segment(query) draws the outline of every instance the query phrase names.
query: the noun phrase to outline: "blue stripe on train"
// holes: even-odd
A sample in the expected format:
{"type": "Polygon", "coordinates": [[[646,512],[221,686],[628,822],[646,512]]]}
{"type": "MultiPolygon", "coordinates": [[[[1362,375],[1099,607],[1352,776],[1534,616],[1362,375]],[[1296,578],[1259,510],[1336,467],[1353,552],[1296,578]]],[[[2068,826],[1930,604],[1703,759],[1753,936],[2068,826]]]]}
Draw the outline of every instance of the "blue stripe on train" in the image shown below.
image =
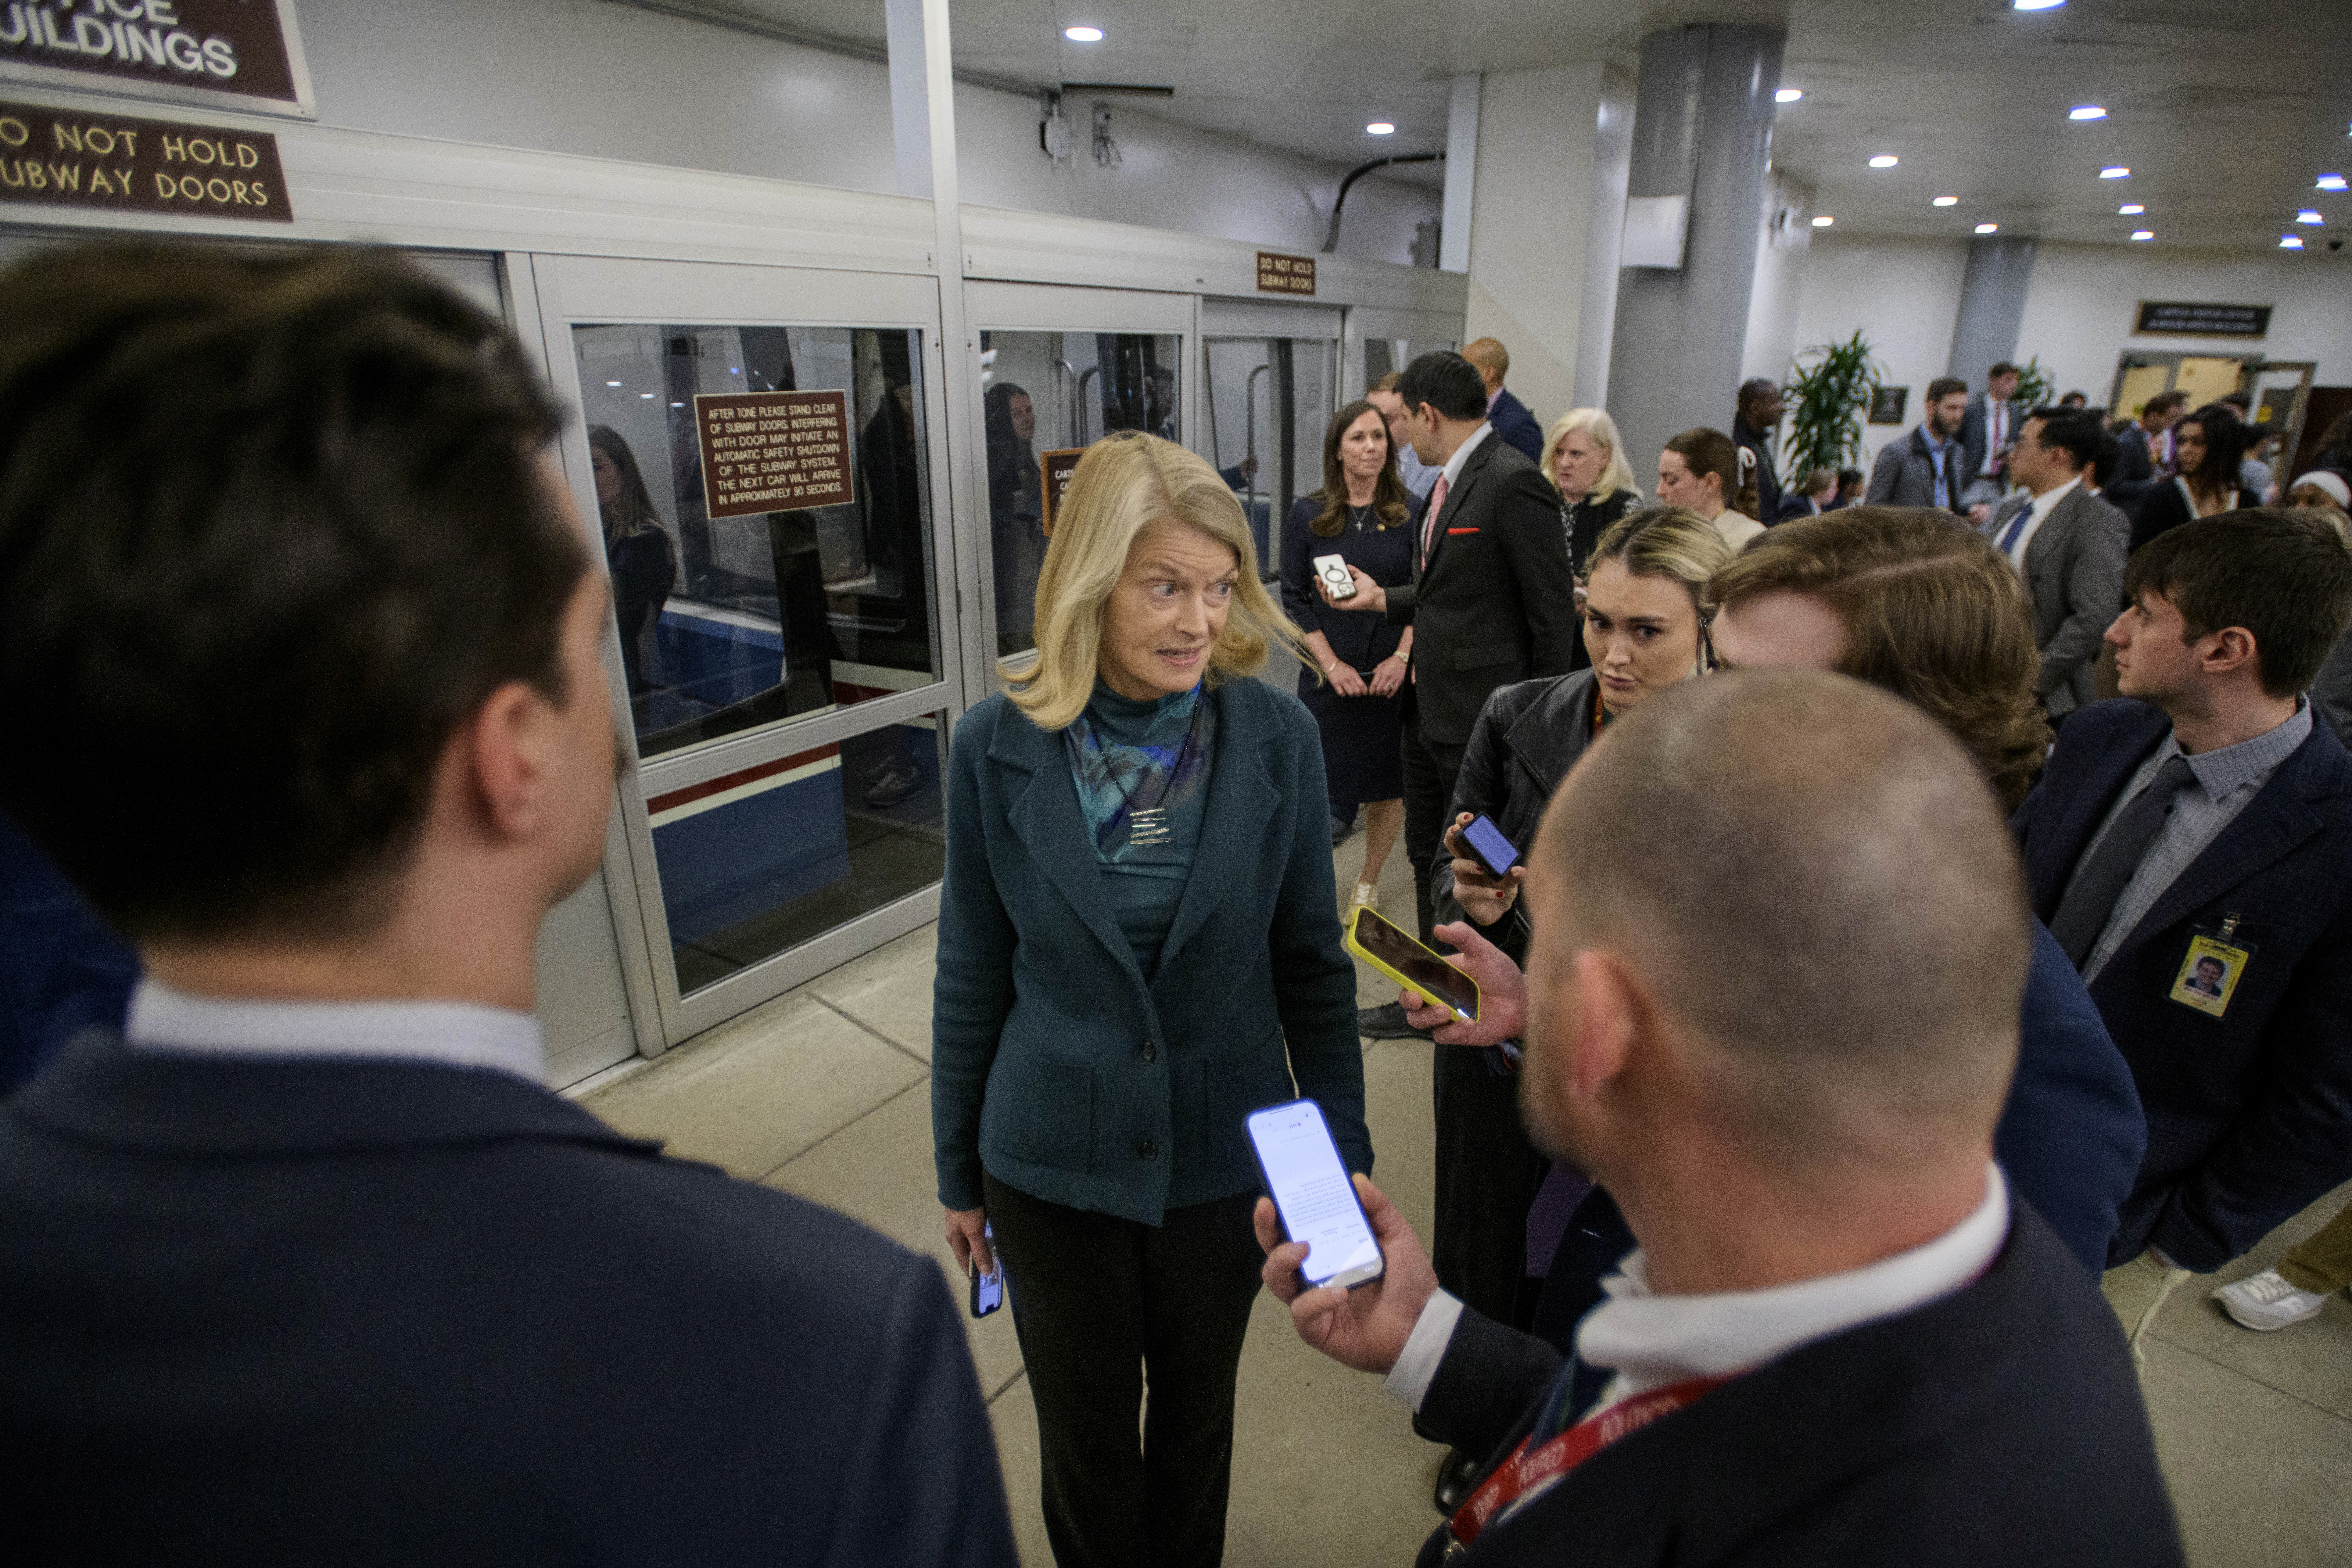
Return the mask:
{"type": "Polygon", "coordinates": [[[698,940],[780,907],[849,875],[842,768],[835,765],[740,800],[652,828],[667,919],[674,940],[698,940]]]}

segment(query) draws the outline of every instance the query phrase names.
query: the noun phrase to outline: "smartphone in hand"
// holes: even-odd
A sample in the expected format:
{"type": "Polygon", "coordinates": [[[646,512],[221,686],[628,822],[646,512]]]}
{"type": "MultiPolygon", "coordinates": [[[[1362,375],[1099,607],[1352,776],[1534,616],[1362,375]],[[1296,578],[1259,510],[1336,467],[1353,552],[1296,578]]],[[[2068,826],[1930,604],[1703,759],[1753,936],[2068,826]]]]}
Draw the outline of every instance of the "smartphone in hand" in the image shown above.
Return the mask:
{"type": "Polygon", "coordinates": [[[1310,1246],[1297,1273],[1307,1286],[1351,1288],[1379,1279],[1384,1271],[1384,1259],[1318,1106],[1313,1100],[1300,1100],[1250,1112],[1244,1127],[1266,1191],[1273,1199],[1286,1238],[1310,1246]]]}
{"type": "Polygon", "coordinates": [[[1479,814],[1461,828],[1456,841],[1490,876],[1500,881],[1519,861],[1519,851],[1487,816],[1479,814]]]}
{"type": "Polygon", "coordinates": [[[989,1240],[996,1266],[995,1270],[984,1274],[980,1271],[976,1257],[967,1262],[971,1290],[969,1310],[971,1317],[981,1319],[992,1314],[1003,1305],[1005,1284],[1001,1254],[994,1253],[992,1225],[984,1225],[983,1235],[989,1240]]]}
{"type": "Polygon", "coordinates": [[[1344,946],[1397,984],[1453,1013],[1463,1023],[1477,1021],[1480,992],[1473,978],[1375,911],[1358,905],[1344,932],[1344,946]]]}
{"type": "Polygon", "coordinates": [[[1334,553],[1312,557],[1312,565],[1333,600],[1345,600],[1356,596],[1358,590],[1343,556],[1334,553]]]}

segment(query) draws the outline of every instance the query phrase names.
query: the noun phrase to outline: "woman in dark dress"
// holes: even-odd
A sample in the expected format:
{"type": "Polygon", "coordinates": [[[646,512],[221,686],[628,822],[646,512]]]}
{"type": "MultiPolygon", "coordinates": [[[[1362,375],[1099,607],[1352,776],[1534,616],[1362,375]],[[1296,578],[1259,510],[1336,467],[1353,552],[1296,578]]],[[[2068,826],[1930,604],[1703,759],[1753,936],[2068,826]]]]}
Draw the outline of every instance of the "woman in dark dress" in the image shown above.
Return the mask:
{"type": "Polygon", "coordinates": [[[1034,595],[1046,544],[1041,526],[1041,472],[1032,443],[1038,421],[1033,402],[1024,388],[1007,381],[991,385],[984,398],[992,547],[995,574],[998,654],[1012,655],[1034,647],[1034,595]]]}
{"type": "Polygon", "coordinates": [[[1381,614],[1332,608],[1318,592],[1314,558],[1336,555],[1384,587],[1408,584],[1412,576],[1412,541],[1421,505],[1406,492],[1397,470],[1385,421],[1376,405],[1360,399],[1338,411],[1326,435],[1322,489],[1298,500],[1284,529],[1281,578],[1283,607],[1305,634],[1320,672],[1301,671],[1298,691],[1321,731],[1335,834],[1344,832],[1360,804],[1366,806],[1365,863],[1351,892],[1350,904],[1377,908],[1376,880],[1402,827],[1403,813],[1400,694],[1409,669],[1412,628],[1391,626],[1381,614]]]}
{"type": "Polygon", "coordinates": [[[633,700],[648,690],[645,671],[646,631],[656,625],[673,584],[677,564],[677,551],[656,510],[634,455],[624,438],[608,425],[591,425],[588,437],[626,684],[633,700]]]}
{"type": "Polygon", "coordinates": [[[2262,505],[2261,495],[2241,485],[2242,466],[2248,440],[2248,431],[2228,405],[2215,403],[2185,416],[2173,428],[2176,478],[2158,481],[2141,500],[2135,517],[2129,546],[2135,550],[2159,534],[2189,521],[2233,510],[2262,505]]]}
{"type": "MultiPolygon", "coordinates": [[[[1549,430],[1538,468],[1559,495],[1572,571],[1580,588],[1585,584],[1595,544],[1605,530],[1641,503],[1641,495],[1623,455],[1622,439],[1612,417],[1601,408],[1577,408],[1559,417],[1549,430]]],[[[1590,668],[1590,658],[1580,637],[1571,654],[1570,671],[1590,668]]]]}

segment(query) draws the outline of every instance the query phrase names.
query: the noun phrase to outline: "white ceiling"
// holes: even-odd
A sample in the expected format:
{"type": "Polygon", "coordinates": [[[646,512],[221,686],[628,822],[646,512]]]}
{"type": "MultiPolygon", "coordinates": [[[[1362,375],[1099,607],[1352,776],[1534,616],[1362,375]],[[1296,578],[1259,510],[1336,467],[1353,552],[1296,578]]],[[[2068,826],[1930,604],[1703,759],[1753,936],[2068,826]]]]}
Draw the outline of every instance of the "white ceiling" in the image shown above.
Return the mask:
{"type": "MultiPolygon", "coordinates": [[[[2020,14],[1997,0],[1727,0],[1706,5],[1601,0],[952,0],[956,67],[1016,85],[1110,81],[1172,86],[1172,99],[1128,100],[1123,108],[1342,164],[1443,147],[1450,76],[1610,58],[1631,67],[1642,35],[1680,20],[1788,20],[1783,81],[1808,95],[1780,110],[1774,161],[1819,190],[1816,210],[1834,215],[1840,232],[1964,237],[1981,221],[2046,238],[2123,242],[2136,226],[2154,229],[2158,245],[2273,248],[2283,232],[2304,232],[2313,251],[2352,233],[2352,195],[2315,191],[2316,174],[2352,170],[2352,0],[2072,0],[2053,9],[2020,14]],[[1105,29],[1101,44],[1066,43],[1060,29],[1084,22],[1105,29]],[[2105,121],[2071,123],[2067,110],[2090,102],[2108,109],[2105,121]],[[2292,221],[2300,207],[2318,207],[2329,226],[2314,231],[2292,221]],[[1362,127],[1376,118],[1397,124],[1394,136],[1372,137],[1362,127]],[[1892,170],[1869,170],[1866,159],[1885,152],[1903,160],[1892,170]],[[2099,180],[2105,164],[2129,165],[2129,180],[2099,180]],[[2147,206],[2138,219],[2116,214],[2126,200],[2147,206]],[[1937,194],[1960,197],[1954,208],[1932,207],[1937,194]]],[[[883,0],[699,0],[700,5],[870,47],[884,43],[883,0]]]]}

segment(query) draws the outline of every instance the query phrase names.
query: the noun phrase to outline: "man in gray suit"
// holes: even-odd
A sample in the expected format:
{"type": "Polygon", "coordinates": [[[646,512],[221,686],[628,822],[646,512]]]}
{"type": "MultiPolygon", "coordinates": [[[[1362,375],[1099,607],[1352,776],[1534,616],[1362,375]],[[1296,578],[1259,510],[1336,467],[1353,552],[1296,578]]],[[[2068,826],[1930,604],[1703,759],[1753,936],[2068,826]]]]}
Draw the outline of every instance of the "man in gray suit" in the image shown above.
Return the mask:
{"type": "Polygon", "coordinates": [[[1967,383],[1958,377],[1938,377],[1927,387],[1926,419],[1906,437],[1889,444],[1876,457],[1865,497],[1866,504],[1958,509],[1967,479],[1961,430],[1968,410],[1967,383]]]}
{"type": "Polygon", "coordinates": [[[2105,630],[2118,612],[2130,523],[2120,510],[2089,492],[2083,479],[2100,443],[2098,421],[2086,412],[2043,406],[2027,416],[2011,449],[2010,471],[2023,490],[2004,500],[1986,527],[1989,536],[2019,570],[2032,603],[2036,640],[2042,662],[2036,687],[2054,725],[2076,709],[2094,700],[2094,665],[2105,630]]]}

